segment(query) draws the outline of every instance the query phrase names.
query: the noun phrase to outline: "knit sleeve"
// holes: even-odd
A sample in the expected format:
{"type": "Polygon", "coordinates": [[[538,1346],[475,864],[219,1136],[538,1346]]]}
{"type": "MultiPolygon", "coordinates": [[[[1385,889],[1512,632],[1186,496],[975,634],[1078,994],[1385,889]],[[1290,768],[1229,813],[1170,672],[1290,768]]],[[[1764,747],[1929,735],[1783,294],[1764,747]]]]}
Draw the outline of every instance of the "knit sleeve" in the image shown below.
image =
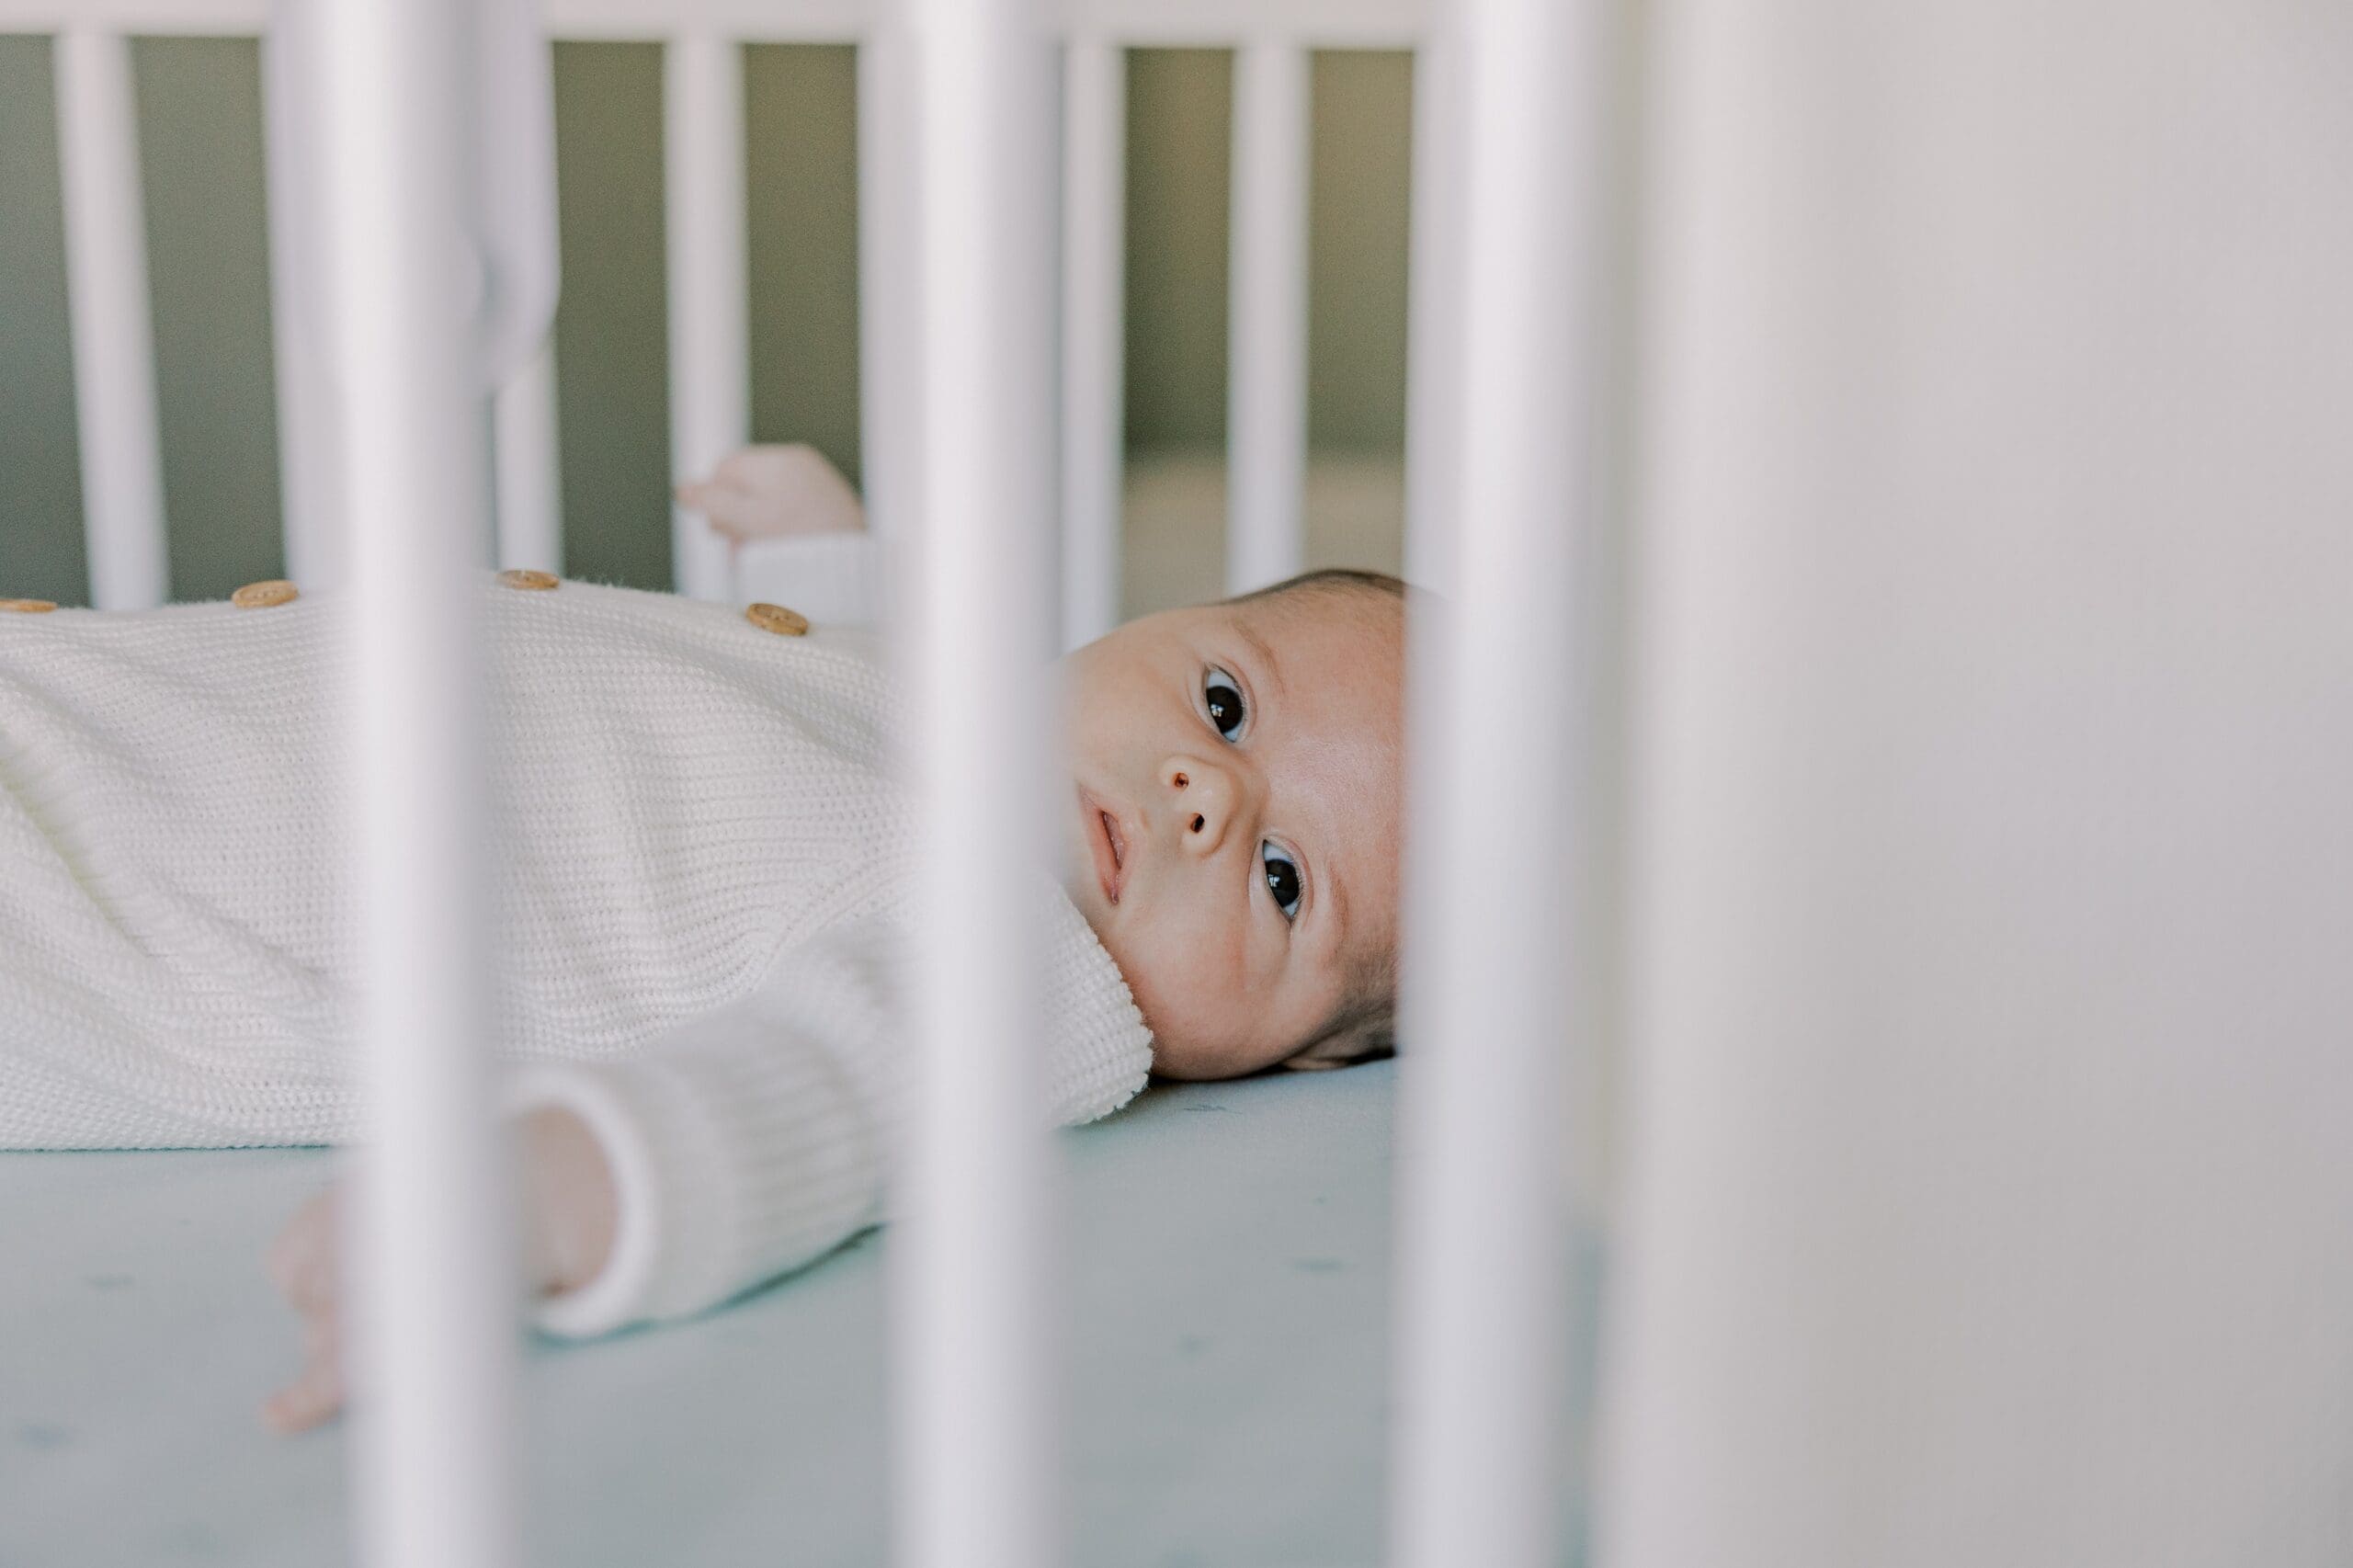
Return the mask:
{"type": "Polygon", "coordinates": [[[796,608],[814,622],[826,626],[871,628],[877,623],[880,596],[879,549],[871,534],[861,532],[792,536],[751,541],[742,546],[737,554],[736,588],[741,598],[768,600],[796,608]]]}
{"type": "MultiPolygon", "coordinates": [[[[642,1056],[597,1063],[530,1066],[517,1077],[514,1104],[571,1108],[597,1136],[614,1177],[619,1220],[608,1266],[588,1285],[540,1303],[536,1324],[549,1334],[586,1338],[634,1323],[688,1316],[820,1256],[882,1218],[885,1184],[909,1095],[912,1051],[898,1035],[895,981],[902,938],[896,926],[878,919],[835,929],[787,952],[758,989],[740,1002],[685,1022],[642,1056]]],[[[1149,1067],[1149,1040],[1114,969],[1088,933],[1079,944],[1065,931],[1051,947],[1047,1040],[1053,1119],[1068,1123],[1107,1114],[1140,1089],[1149,1067]]]]}

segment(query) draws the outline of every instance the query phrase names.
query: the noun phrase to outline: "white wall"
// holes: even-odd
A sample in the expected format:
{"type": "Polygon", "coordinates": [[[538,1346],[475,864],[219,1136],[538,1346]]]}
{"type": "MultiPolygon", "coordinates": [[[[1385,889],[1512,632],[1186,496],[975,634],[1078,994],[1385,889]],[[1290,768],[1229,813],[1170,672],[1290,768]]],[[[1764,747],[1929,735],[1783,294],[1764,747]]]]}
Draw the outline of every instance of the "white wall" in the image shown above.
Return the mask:
{"type": "Polygon", "coordinates": [[[2353,14],[2337,0],[2010,0],[1901,7],[1861,0],[1666,0],[1657,8],[1639,518],[1630,1265],[1613,1305],[1601,1562],[1611,1566],[2321,1564],[2353,1561],[2353,14]]]}

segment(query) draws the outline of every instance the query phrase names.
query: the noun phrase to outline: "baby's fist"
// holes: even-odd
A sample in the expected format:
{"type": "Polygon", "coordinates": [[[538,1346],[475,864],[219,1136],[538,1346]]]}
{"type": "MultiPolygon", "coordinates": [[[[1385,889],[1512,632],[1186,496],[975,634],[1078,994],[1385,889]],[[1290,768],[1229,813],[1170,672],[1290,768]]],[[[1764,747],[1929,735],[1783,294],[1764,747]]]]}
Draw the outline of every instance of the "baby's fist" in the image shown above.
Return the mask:
{"type": "Polygon", "coordinates": [[[865,526],[861,504],[846,480],[820,453],[806,444],[755,446],[739,450],[722,460],[708,479],[679,485],[676,496],[683,506],[704,515],[717,530],[737,541],[858,530],[865,526]]]}

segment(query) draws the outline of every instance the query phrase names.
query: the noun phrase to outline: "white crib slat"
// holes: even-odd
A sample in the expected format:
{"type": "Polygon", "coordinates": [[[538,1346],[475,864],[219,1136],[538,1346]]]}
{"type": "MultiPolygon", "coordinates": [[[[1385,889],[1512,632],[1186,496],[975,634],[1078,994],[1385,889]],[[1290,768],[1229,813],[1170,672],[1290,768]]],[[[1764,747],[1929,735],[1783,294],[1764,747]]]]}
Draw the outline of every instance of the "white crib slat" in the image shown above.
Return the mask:
{"type": "Polygon", "coordinates": [[[138,608],[162,604],[168,595],[168,572],[136,108],[128,40],[117,34],[75,28],[61,33],[54,45],[73,353],[92,602],[99,608],[138,608]]]}
{"type": "Polygon", "coordinates": [[[921,76],[923,505],[910,609],[923,799],[922,943],[915,998],[921,1061],[905,1218],[893,1248],[902,1415],[900,1560],[925,1568],[1049,1568],[1060,1559],[1050,1320],[1048,1204],[1054,1147],[1044,1134],[1036,1043],[1040,995],[1033,868],[1045,862],[1054,554],[1053,56],[1025,0],[919,0],[915,11],[921,76]]]}
{"type": "MultiPolygon", "coordinates": [[[[893,558],[909,534],[919,499],[922,424],[917,224],[917,64],[913,39],[893,5],[858,47],[858,112],[861,486],[869,527],[885,558],[893,558]]],[[[878,622],[888,626],[899,573],[887,567],[878,574],[878,622]]]]}
{"type": "Polygon", "coordinates": [[[1063,640],[1065,647],[1077,647],[1110,631],[1120,619],[1123,417],[1124,191],[1126,55],[1121,46],[1102,38],[1072,38],[1064,47],[1063,142],[1063,640]]]}
{"type": "Polygon", "coordinates": [[[554,347],[551,335],[496,396],[494,405],[496,540],[498,564],[503,568],[535,569],[563,574],[560,456],[558,439],[554,347]]]}
{"type": "Polygon", "coordinates": [[[335,0],[319,8],[321,195],[336,268],[331,331],[340,389],[341,513],[349,520],[356,759],[366,1016],[368,1134],[357,1191],[357,1244],[349,1253],[355,1358],[354,1496],[358,1560],[378,1568],[495,1568],[517,1556],[512,1437],[516,1332],[508,1165],[497,1141],[488,1091],[485,830],[476,596],[489,502],[475,310],[449,241],[470,222],[469,174],[477,148],[469,58],[474,35],[472,0],[335,0]]]}
{"type": "Polygon", "coordinates": [[[1308,55],[1289,40],[1245,42],[1235,55],[1233,124],[1228,507],[1226,581],[1229,592],[1245,592],[1296,574],[1303,559],[1307,334],[1308,55]]]}
{"type": "Polygon", "coordinates": [[[345,582],[347,536],[337,513],[340,483],[334,445],[338,418],[327,358],[331,283],[324,250],[316,131],[318,68],[315,7],[291,0],[274,5],[263,48],[271,304],[283,534],[287,574],[306,591],[320,591],[345,582]]]}
{"type": "Polygon", "coordinates": [[[1469,0],[1461,12],[1465,189],[1457,319],[1462,325],[1461,392],[1452,448],[1455,590],[1434,662],[1416,670],[1414,740],[1424,834],[1414,849],[1400,1114],[1400,1395],[1392,1560],[1414,1568],[1461,1563],[1525,1568],[1559,1562],[1565,1425],[1563,1348],[1572,1341],[1564,1278],[1568,1221],[1560,1151],[1564,1058],[1589,1048],[1569,1028],[1581,697],[1571,622],[1577,548],[1591,528],[1586,443],[1597,400],[1587,295],[1597,280],[1600,0],[1469,0]],[[1495,875],[1497,824],[1508,826],[1509,875],[1495,875]]]}
{"type": "MultiPolygon", "coordinates": [[[[672,468],[676,483],[707,476],[717,462],[749,440],[748,302],[742,61],[739,44],[710,32],[689,31],[672,40],[666,47],[665,87],[666,226],[672,468]]],[[[674,511],[673,551],[675,587],[688,597],[722,601],[733,597],[733,564],[727,541],[699,517],[680,508],[674,511]]]]}
{"type": "Polygon", "coordinates": [[[1458,476],[1454,452],[1459,428],[1461,203],[1460,50],[1449,28],[1437,28],[1425,38],[1414,60],[1409,294],[1404,565],[1408,581],[1443,596],[1452,590],[1454,527],[1450,514],[1458,476]]]}

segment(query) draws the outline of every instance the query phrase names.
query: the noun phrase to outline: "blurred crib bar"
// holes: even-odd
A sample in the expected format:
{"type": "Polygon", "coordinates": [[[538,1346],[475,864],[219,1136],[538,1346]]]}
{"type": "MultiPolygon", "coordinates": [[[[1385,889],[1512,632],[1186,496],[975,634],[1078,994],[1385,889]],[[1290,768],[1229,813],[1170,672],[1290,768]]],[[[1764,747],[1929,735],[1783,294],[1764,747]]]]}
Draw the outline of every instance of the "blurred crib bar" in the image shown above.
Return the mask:
{"type": "Polygon", "coordinates": [[[1060,1276],[1050,1230],[1053,1148],[1039,1119],[1042,953],[1029,909],[1036,867],[1048,863],[1049,706],[1009,713],[1002,696],[1040,678],[1053,650],[1055,267],[1052,53],[1031,0],[916,0],[911,20],[919,85],[917,296],[923,423],[919,513],[905,562],[913,585],[896,629],[914,683],[923,829],[919,964],[911,999],[919,1057],[913,1135],[892,1265],[896,1558],[916,1568],[1025,1568],[1061,1561],[1060,1415],[1052,1321],[1060,1276]]]}
{"type": "Polygon", "coordinates": [[[544,335],[553,281],[504,243],[485,137],[495,122],[486,94],[529,97],[531,85],[491,74],[522,0],[330,1],[308,18],[320,90],[298,134],[317,140],[324,252],[335,259],[328,332],[338,394],[333,433],[351,573],[357,853],[364,946],[365,1124],[350,1223],[353,1517],[358,1559],[372,1568],[505,1568],[520,1549],[514,1444],[515,1275],[507,1161],[491,1101],[487,771],[478,698],[483,659],[472,612],[491,500],[484,441],[486,345],[544,335]]]}
{"type": "Polygon", "coordinates": [[[1417,1568],[1465,1562],[1526,1568],[1559,1562],[1567,1470],[1562,1372],[1570,1346],[1566,1210],[1561,1162],[1563,1088],[1571,1079],[1574,952],[1584,674],[1572,616],[1598,493],[1591,470],[1600,360],[1593,350],[1600,212],[1606,6],[1591,0],[1468,0],[1456,17],[1462,120],[1459,290],[1429,304],[1417,327],[1460,339],[1459,396],[1420,402],[1416,411],[1451,423],[1436,436],[1454,456],[1414,522],[1442,531],[1416,552],[1447,556],[1446,634],[1419,643],[1410,717],[1418,834],[1411,844],[1404,1037],[1443,1044],[1401,1062],[1397,1475],[1391,1539],[1396,1562],[1417,1568]],[[1497,833],[1508,835],[1510,870],[1497,875],[1497,833]]]}

